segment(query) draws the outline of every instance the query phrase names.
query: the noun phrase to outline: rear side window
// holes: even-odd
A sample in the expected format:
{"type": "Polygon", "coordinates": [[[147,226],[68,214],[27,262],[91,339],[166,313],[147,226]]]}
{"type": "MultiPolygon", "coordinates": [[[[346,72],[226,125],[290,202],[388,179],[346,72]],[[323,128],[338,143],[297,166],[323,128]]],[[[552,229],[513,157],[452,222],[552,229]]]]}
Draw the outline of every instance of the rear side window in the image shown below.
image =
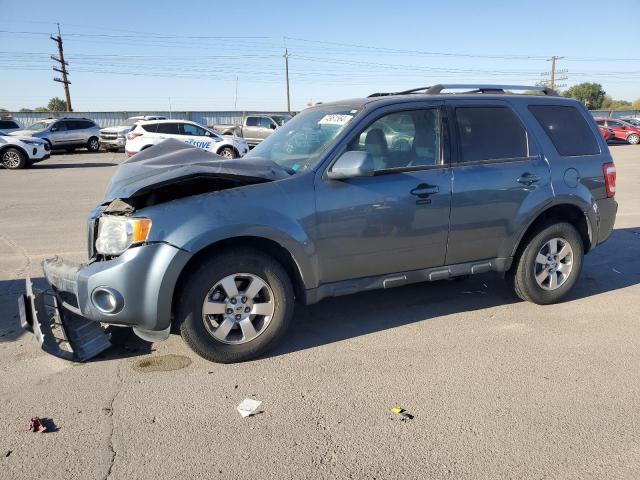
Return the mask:
{"type": "Polygon", "coordinates": [[[152,124],[148,124],[140,125],[140,127],[146,131],[151,133],[155,133],[157,130],[158,124],[156,123],[150,123],[152,124]]]}
{"type": "Polygon", "coordinates": [[[179,124],[177,123],[161,123],[157,124],[157,133],[170,134],[180,135],[179,127],[179,124]]]}
{"type": "Polygon", "coordinates": [[[526,131],[515,114],[507,107],[459,107],[454,110],[460,139],[461,162],[494,161],[528,157],[528,144],[526,131]]]}
{"type": "Polygon", "coordinates": [[[12,121],[0,121],[0,129],[8,129],[19,128],[19,126],[16,122],[12,121]]]}
{"type": "Polygon", "coordinates": [[[529,109],[538,122],[548,135],[558,152],[562,156],[574,156],[595,155],[600,153],[597,141],[588,124],[578,109],[570,106],[538,105],[530,105],[529,109]]]}
{"type": "Polygon", "coordinates": [[[259,118],[257,117],[247,117],[246,122],[246,126],[258,126],[259,124],[259,118]]]}

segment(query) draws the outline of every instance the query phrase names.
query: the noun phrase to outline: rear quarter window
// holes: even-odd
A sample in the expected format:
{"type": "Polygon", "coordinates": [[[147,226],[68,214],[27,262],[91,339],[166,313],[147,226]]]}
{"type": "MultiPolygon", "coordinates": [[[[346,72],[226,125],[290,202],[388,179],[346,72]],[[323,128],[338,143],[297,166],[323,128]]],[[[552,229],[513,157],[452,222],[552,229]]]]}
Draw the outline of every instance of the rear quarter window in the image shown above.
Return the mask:
{"type": "Polygon", "coordinates": [[[570,106],[544,105],[529,105],[529,110],[546,133],[561,156],[575,156],[596,155],[600,153],[600,149],[596,137],[581,113],[577,108],[570,106]]]}
{"type": "Polygon", "coordinates": [[[152,124],[148,124],[140,125],[141,128],[148,132],[153,133],[157,132],[158,124],[159,123],[150,123],[152,124]]]}

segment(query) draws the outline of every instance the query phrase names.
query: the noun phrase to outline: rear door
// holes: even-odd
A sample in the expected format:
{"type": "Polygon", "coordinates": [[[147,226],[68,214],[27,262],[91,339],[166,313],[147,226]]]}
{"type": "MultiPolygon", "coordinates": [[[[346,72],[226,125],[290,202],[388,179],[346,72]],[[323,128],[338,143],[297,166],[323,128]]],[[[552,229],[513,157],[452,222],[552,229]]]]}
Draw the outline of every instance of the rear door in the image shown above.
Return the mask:
{"type": "Polygon", "coordinates": [[[499,100],[452,100],[446,101],[456,144],[456,153],[452,167],[452,197],[450,230],[446,263],[451,264],[510,256],[511,238],[521,230],[525,212],[554,198],[550,183],[550,170],[532,136],[528,134],[521,117],[524,113],[518,112],[507,102],[499,100]]]}
{"type": "Polygon", "coordinates": [[[247,116],[245,122],[243,129],[243,136],[250,144],[254,145],[259,142],[259,132],[261,127],[260,122],[260,116],[247,116]]]}
{"type": "Polygon", "coordinates": [[[183,138],[180,132],[180,124],[177,122],[161,122],[157,124],[156,134],[155,137],[161,140],[172,138],[183,140],[183,138]]]}

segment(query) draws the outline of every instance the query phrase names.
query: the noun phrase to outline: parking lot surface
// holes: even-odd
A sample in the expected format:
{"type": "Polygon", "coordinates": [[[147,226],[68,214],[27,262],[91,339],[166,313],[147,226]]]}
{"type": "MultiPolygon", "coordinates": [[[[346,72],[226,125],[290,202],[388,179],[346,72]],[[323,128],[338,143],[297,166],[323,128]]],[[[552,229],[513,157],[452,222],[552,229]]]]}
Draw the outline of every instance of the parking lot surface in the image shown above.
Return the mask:
{"type": "Polygon", "coordinates": [[[29,170],[0,172],[0,478],[128,479],[193,478],[576,478],[640,478],[640,146],[611,146],[617,167],[619,212],[613,237],[587,257],[579,284],[564,303],[543,307],[519,301],[497,275],[481,275],[464,280],[422,284],[332,299],[296,310],[295,326],[281,346],[263,359],[236,365],[214,365],[195,356],[175,334],[166,342],[151,345],[132,338],[86,364],[69,363],[43,353],[32,336],[20,331],[16,303],[26,276],[41,277],[40,260],[56,254],[80,261],[86,258],[86,217],[104,192],[110,178],[124,158],[122,153],[56,155],[29,170]],[[34,415],[51,420],[54,432],[39,434],[16,431],[34,415]],[[245,398],[261,399],[263,414],[242,419],[235,407],[245,398]],[[406,421],[389,410],[397,404],[415,417],[406,421]]]}

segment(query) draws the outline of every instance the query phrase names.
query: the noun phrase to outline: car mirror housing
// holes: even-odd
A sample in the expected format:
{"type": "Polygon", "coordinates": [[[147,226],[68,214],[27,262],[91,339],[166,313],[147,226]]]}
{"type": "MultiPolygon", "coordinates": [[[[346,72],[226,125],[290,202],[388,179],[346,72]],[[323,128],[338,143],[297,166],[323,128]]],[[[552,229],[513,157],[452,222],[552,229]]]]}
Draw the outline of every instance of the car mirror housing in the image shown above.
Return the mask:
{"type": "Polygon", "coordinates": [[[347,151],[340,156],[333,165],[327,174],[328,178],[336,180],[340,180],[357,177],[373,176],[375,172],[373,158],[368,152],[360,151],[347,151]]]}

